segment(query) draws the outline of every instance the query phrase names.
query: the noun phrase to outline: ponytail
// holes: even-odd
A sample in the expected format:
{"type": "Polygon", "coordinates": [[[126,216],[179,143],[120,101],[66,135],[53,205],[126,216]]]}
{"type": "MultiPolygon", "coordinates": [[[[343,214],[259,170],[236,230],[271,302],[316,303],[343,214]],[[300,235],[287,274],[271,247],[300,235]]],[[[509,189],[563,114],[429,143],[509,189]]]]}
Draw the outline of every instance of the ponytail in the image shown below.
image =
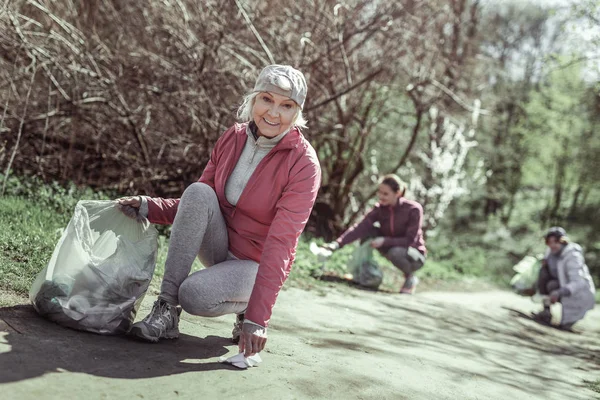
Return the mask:
{"type": "Polygon", "coordinates": [[[407,188],[406,183],[400,179],[397,175],[393,174],[389,174],[384,176],[380,179],[379,184],[384,184],[390,187],[395,194],[400,193],[403,197],[407,188]]]}

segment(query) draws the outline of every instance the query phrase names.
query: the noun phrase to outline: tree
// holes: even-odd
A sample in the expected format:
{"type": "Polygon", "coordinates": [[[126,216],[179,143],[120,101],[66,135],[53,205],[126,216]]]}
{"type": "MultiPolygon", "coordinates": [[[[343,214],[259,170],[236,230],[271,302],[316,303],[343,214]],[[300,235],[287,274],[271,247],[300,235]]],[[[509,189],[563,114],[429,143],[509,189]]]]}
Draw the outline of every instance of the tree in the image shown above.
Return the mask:
{"type": "Polygon", "coordinates": [[[525,108],[531,93],[535,91],[546,70],[546,61],[560,49],[557,39],[561,31],[562,21],[553,17],[550,9],[513,3],[504,7],[487,10],[484,18],[489,29],[482,38],[482,46],[489,61],[488,77],[489,93],[483,100],[493,111],[493,116],[485,121],[482,127],[483,136],[491,140],[482,141],[481,149],[484,151],[485,167],[490,173],[486,183],[486,196],[482,205],[483,212],[486,216],[500,214],[502,220],[506,223],[510,222],[517,194],[522,186],[524,160],[532,149],[528,148],[525,142],[528,133],[518,127],[527,116],[525,108]]]}
{"type": "Polygon", "coordinates": [[[311,125],[306,134],[319,153],[324,169],[324,184],[309,229],[320,235],[337,234],[356,218],[372,196],[372,184],[367,169],[374,149],[381,172],[396,171],[409,162],[418,163],[417,148],[431,148],[423,134],[433,106],[439,110],[437,123],[471,113],[458,103],[470,104],[470,69],[476,58],[475,36],[479,3],[465,0],[413,2],[392,2],[377,0],[354,0],[343,3],[321,0],[301,4],[291,0],[276,3],[239,0],[203,2],[201,6],[191,0],[172,0],[137,3],[109,0],[93,3],[81,1],[63,3],[19,0],[10,3],[1,16],[0,94],[9,101],[1,105],[4,116],[2,126],[3,170],[28,174],[131,193],[140,192],[152,195],[178,196],[187,185],[199,176],[216,139],[233,121],[233,111],[244,93],[252,89],[254,78],[266,63],[291,63],[306,73],[310,87],[305,109],[311,125]],[[391,149],[377,147],[378,141],[394,143],[391,149]]]}

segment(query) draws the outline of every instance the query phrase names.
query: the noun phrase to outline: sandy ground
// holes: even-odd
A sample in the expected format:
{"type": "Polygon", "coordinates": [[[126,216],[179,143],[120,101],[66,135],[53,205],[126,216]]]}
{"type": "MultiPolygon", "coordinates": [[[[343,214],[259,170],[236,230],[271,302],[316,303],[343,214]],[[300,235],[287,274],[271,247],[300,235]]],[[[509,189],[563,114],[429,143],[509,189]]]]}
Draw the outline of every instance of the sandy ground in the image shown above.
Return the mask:
{"type": "MultiPolygon", "coordinates": [[[[218,362],[220,356],[237,353],[228,338],[234,317],[203,319],[183,314],[180,339],[152,345],[118,337],[104,337],[63,328],[39,318],[28,305],[0,309],[0,398],[5,400],[20,399],[396,399],[511,399],[596,399],[600,396],[586,388],[584,381],[600,379],[600,310],[594,310],[578,328],[582,333],[573,334],[538,325],[517,313],[528,313],[537,307],[530,301],[502,291],[475,293],[426,292],[411,296],[368,292],[355,289],[333,289],[325,295],[291,288],[280,295],[270,330],[268,348],[262,355],[264,362],[257,368],[245,371],[235,370],[218,362]]],[[[147,313],[153,299],[146,298],[140,315],[147,313]]]]}

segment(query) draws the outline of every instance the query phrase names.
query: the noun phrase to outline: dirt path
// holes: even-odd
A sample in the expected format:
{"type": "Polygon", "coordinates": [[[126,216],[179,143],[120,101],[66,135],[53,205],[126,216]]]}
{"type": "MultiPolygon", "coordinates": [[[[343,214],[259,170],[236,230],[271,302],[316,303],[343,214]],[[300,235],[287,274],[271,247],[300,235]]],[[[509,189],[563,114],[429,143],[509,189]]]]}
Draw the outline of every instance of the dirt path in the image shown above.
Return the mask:
{"type": "MultiPolygon", "coordinates": [[[[270,342],[260,367],[247,371],[234,370],[217,362],[219,356],[236,352],[226,338],[231,328],[232,316],[209,320],[185,315],[180,327],[183,334],[178,340],[152,345],[115,337],[104,337],[67,330],[39,318],[28,307],[0,308],[0,399],[278,399],[511,399],[596,399],[597,395],[585,387],[584,380],[600,379],[600,312],[595,310],[580,327],[585,333],[572,334],[537,325],[508,309],[527,313],[535,308],[534,303],[506,292],[465,293],[425,292],[412,297],[368,292],[352,289],[333,289],[326,296],[291,288],[280,295],[270,333],[270,342]]],[[[149,308],[152,299],[145,299],[144,308],[149,308]]]]}

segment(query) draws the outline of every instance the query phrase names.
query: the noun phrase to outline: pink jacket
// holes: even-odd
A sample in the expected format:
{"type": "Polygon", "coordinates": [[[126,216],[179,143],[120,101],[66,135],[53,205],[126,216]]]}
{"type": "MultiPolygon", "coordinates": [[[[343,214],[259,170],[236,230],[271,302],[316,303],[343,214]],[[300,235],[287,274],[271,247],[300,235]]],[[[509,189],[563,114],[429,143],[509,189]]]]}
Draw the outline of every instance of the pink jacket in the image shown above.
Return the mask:
{"type": "MultiPolygon", "coordinates": [[[[199,181],[211,186],[216,192],[228,229],[230,251],[239,259],[253,260],[259,263],[258,273],[245,316],[254,322],[267,327],[278,293],[288,276],[295,256],[298,240],[309,218],[320,185],[321,170],[315,151],[297,128],[293,128],[260,162],[247,184],[236,206],[232,206],[227,200],[225,194],[225,185],[238,161],[247,139],[246,124],[236,124],[225,132],[216,143],[208,163],[199,181]]],[[[159,224],[172,224],[176,214],[179,199],[152,198],[148,200],[149,221],[159,224]]]]}

